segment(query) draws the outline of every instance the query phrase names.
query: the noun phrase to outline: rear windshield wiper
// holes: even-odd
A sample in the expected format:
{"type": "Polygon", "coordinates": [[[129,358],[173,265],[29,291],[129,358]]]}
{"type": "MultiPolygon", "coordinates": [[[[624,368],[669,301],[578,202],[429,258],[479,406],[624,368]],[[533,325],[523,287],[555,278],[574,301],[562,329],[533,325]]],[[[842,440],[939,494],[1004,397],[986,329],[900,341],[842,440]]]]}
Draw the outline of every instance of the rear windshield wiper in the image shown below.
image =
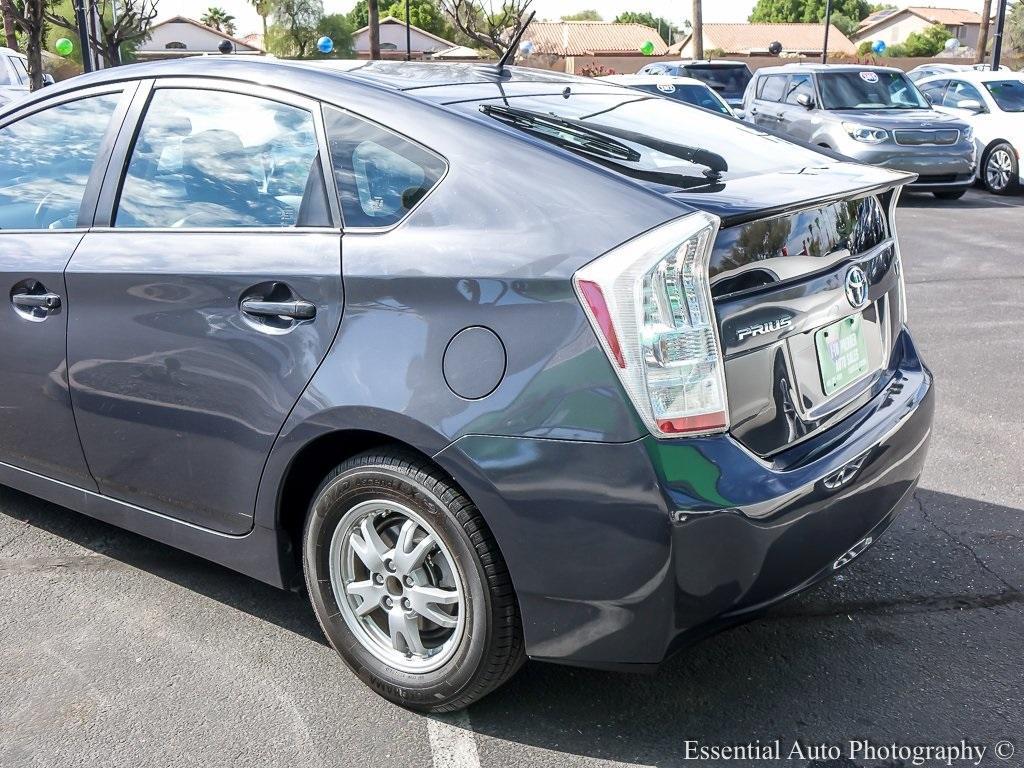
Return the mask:
{"type": "Polygon", "coordinates": [[[602,133],[582,125],[575,121],[553,115],[497,105],[485,104],[478,109],[484,114],[507,123],[527,132],[565,147],[575,149],[601,157],[629,162],[639,162],[641,155],[636,150],[602,133]]]}
{"type": "Polygon", "coordinates": [[[600,124],[587,123],[581,120],[502,106],[485,104],[479,107],[482,112],[570,148],[588,150],[601,157],[634,163],[640,160],[640,154],[627,145],[615,140],[621,139],[694,164],[706,167],[710,178],[716,178],[728,169],[728,164],[722,156],[710,151],[666,141],[642,133],[600,124]],[[574,135],[585,137],[587,142],[599,142],[593,146],[601,148],[595,151],[579,140],[565,138],[574,135]]]}

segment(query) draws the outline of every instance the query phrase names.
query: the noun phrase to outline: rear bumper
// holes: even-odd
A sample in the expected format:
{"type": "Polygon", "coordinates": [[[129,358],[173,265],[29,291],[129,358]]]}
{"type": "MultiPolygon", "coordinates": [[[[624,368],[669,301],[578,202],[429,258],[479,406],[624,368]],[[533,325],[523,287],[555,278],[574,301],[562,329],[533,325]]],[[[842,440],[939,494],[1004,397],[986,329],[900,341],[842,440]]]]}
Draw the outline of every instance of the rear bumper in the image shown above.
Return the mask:
{"type": "Polygon", "coordinates": [[[528,655],[535,658],[599,667],[657,664],[671,652],[722,627],[741,620],[835,572],[863,551],[894,518],[922,472],[933,413],[932,380],[905,331],[898,340],[896,372],[888,387],[863,408],[827,432],[765,463],[727,436],[666,441],[647,438],[623,444],[477,436],[462,437],[435,458],[459,480],[481,508],[506,558],[520,603],[528,655]]]}

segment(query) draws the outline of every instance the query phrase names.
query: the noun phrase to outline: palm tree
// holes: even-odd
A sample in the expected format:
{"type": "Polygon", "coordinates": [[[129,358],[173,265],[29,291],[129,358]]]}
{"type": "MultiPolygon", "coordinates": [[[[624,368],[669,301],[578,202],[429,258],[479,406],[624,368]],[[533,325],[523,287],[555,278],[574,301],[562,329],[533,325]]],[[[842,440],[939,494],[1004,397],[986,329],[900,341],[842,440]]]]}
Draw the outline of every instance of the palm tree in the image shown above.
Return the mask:
{"type": "Polygon", "coordinates": [[[262,20],[264,46],[266,46],[266,42],[268,35],[268,19],[273,9],[272,0],[250,0],[250,3],[254,8],[262,20]]]}
{"type": "Polygon", "coordinates": [[[374,60],[380,59],[379,18],[379,7],[378,0],[368,0],[369,31],[370,58],[374,60]]]}
{"type": "Polygon", "coordinates": [[[235,31],[235,17],[218,7],[209,7],[201,17],[200,21],[207,26],[215,29],[228,35],[234,35],[235,31]]]}

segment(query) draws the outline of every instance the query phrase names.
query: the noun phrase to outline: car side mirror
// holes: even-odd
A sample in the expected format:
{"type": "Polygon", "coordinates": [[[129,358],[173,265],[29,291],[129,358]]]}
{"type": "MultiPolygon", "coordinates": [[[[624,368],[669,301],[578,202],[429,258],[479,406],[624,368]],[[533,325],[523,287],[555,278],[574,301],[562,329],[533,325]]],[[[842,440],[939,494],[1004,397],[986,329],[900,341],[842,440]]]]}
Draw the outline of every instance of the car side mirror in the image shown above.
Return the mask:
{"type": "Polygon", "coordinates": [[[813,98],[807,94],[797,94],[796,101],[798,104],[806,109],[811,109],[815,106],[813,98]]]}
{"type": "Polygon", "coordinates": [[[745,118],[746,114],[745,110],[742,108],[734,108],[733,111],[736,118],[742,120],[745,118]]]}
{"type": "Polygon", "coordinates": [[[50,86],[55,84],[55,80],[52,75],[47,73],[48,74],[43,74],[42,78],[42,82],[43,86],[50,86]]]}
{"type": "Polygon", "coordinates": [[[984,109],[983,105],[976,99],[965,99],[957,102],[957,108],[972,112],[976,114],[981,113],[984,109]]]}

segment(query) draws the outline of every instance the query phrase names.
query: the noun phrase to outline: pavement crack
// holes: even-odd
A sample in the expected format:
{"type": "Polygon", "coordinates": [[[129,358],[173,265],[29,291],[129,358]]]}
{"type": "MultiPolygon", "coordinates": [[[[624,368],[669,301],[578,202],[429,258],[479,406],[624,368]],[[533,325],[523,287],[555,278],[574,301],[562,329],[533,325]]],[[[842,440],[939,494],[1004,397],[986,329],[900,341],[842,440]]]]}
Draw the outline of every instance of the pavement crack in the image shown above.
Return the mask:
{"type": "Polygon", "coordinates": [[[913,498],[925,521],[932,527],[960,547],[966,550],[972,557],[980,568],[999,582],[1007,592],[1019,593],[1020,589],[994,570],[983,560],[972,546],[932,519],[919,495],[915,491],[913,498]]]}

